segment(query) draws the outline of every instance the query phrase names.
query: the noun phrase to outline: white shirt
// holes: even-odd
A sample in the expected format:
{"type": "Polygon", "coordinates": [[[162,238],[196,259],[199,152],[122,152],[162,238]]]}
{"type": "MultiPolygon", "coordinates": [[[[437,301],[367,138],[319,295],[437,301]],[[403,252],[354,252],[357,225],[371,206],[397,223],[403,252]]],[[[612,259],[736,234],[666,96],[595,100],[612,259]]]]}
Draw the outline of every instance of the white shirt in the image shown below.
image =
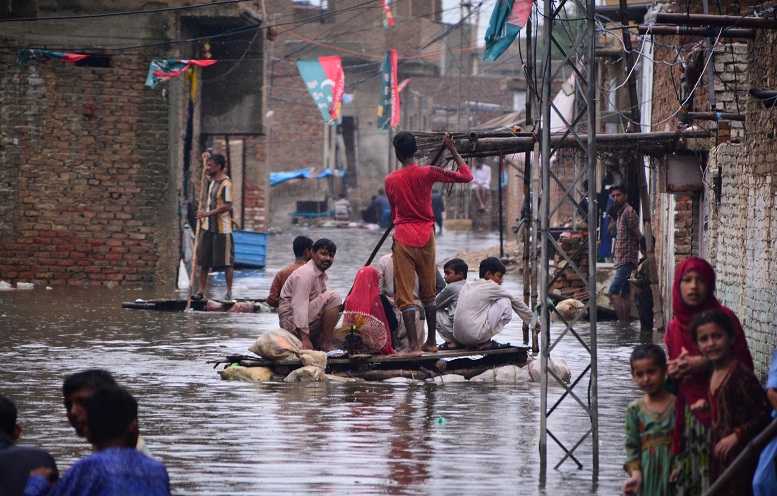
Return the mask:
{"type": "Polygon", "coordinates": [[[491,170],[490,166],[486,165],[482,165],[481,167],[476,167],[472,168],[472,173],[473,177],[472,184],[471,188],[474,189],[478,186],[482,186],[486,189],[490,189],[491,179],[491,170]]]}
{"type": "Polygon", "coordinates": [[[504,326],[503,322],[489,322],[488,313],[490,305],[498,299],[505,298],[509,300],[513,310],[518,314],[525,323],[530,324],[533,315],[531,310],[517,297],[511,295],[500,285],[490,280],[478,279],[466,283],[460,291],[454,321],[453,331],[455,340],[466,346],[473,346],[484,342],[492,336],[501,332],[504,326]]]}

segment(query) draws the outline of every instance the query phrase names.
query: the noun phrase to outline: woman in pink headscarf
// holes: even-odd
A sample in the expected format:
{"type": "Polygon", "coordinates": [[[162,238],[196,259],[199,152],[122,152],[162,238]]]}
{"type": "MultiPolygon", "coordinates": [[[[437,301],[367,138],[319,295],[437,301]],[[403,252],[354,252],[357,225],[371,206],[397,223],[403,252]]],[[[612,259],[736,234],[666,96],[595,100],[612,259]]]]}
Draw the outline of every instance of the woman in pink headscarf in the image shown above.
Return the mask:
{"type": "Polygon", "coordinates": [[[373,267],[367,266],[360,269],[356,275],[353,287],[346,299],[344,305],[344,311],[346,312],[366,314],[375,317],[384,327],[387,338],[385,345],[378,352],[378,354],[394,354],[396,353],[392,346],[390,328],[385,313],[383,304],[380,295],[380,273],[373,267]]]}
{"type": "Polygon", "coordinates": [[[668,374],[678,386],[675,411],[675,426],[672,453],[678,455],[676,495],[700,494],[705,493],[709,486],[709,458],[711,454],[709,436],[711,418],[709,410],[696,410],[692,412],[690,408],[697,400],[708,397],[711,363],[700,353],[690,334],[691,325],[698,314],[706,310],[719,309],[725,312],[734,326],[735,336],[734,357],[748,369],[753,370],[753,361],[747,346],[745,335],[739,320],[731,310],[721,305],[714,295],[716,285],[714,269],[705,259],[690,257],[681,262],[676,268],[672,294],[673,319],[669,323],[665,339],[669,359],[668,374]]]}

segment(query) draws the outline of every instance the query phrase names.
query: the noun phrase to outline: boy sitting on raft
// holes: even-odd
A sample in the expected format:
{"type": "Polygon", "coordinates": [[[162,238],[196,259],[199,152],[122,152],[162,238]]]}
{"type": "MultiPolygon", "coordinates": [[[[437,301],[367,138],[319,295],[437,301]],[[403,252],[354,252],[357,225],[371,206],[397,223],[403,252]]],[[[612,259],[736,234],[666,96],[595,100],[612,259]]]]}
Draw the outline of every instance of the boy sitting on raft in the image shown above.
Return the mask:
{"type": "Polygon", "coordinates": [[[513,309],[527,325],[532,320],[532,311],[519,299],[509,294],[501,285],[507,269],[500,260],[494,257],[488,257],[479,264],[479,279],[467,282],[460,291],[454,320],[453,335],[456,344],[449,345],[448,349],[454,349],[458,346],[465,348],[476,348],[481,350],[494,349],[507,346],[493,341],[493,337],[502,332],[506,324],[511,321],[513,309]]]}
{"type": "Polygon", "coordinates": [[[454,319],[458,302],[460,292],[466,283],[468,268],[467,263],[458,258],[454,258],[445,263],[444,268],[444,279],[447,284],[437,296],[436,301],[436,306],[438,315],[437,320],[437,331],[445,341],[438,349],[443,350],[456,349],[456,344],[453,334],[454,319]]]}

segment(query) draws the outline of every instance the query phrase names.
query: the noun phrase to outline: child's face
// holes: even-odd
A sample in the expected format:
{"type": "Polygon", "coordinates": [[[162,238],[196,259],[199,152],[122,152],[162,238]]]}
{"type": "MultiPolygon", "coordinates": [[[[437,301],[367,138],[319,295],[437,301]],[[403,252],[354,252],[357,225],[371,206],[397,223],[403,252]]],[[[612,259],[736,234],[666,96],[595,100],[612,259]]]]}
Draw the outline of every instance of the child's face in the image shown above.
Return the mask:
{"type": "Polygon", "coordinates": [[[709,290],[706,284],[696,270],[690,270],[684,275],[682,277],[680,281],[680,293],[683,300],[689,307],[697,307],[705,303],[709,296],[709,290]]]}
{"type": "Polygon", "coordinates": [[[495,272],[493,273],[489,271],[487,271],[484,276],[484,280],[489,280],[501,285],[503,281],[504,273],[499,272],[495,272]]]}
{"type": "Polygon", "coordinates": [[[697,335],[697,345],[701,353],[708,359],[715,363],[721,361],[725,361],[731,354],[733,343],[725,329],[713,322],[709,322],[698,326],[696,331],[697,335]]]}
{"type": "Polygon", "coordinates": [[[452,268],[444,268],[444,279],[447,284],[451,284],[451,283],[459,281],[463,279],[463,273],[459,272],[455,272],[452,268]]]}
{"type": "Polygon", "coordinates": [[[650,395],[660,392],[663,387],[666,373],[666,369],[656,364],[653,358],[636,359],[632,363],[632,378],[641,390],[650,395]]]}

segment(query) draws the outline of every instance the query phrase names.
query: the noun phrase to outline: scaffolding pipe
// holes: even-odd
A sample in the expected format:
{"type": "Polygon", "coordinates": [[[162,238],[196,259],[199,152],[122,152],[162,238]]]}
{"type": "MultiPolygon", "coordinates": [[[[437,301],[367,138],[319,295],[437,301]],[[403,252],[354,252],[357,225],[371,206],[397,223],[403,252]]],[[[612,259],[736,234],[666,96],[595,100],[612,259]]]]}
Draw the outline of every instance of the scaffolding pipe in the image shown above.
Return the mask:
{"type": "Polygon", "coordinates": [[[755,29],[735,28],[697,27],[661,25],[638,25],[638,34],[667,35],[689,35],[709,38],[711,37],[715,38],[719,36],[729,38],[734,38],[755,39],[755,29]]]}
{"type": "Polygon", "coordinates": [[[673,24],[691,26],[705,26],[728,27],[746,28],[767,29],[777,29],[777,18],[730,16],[724,15],[694,14],[666,13],[657,13],[656,18],[656,24],[673,24]]]}

